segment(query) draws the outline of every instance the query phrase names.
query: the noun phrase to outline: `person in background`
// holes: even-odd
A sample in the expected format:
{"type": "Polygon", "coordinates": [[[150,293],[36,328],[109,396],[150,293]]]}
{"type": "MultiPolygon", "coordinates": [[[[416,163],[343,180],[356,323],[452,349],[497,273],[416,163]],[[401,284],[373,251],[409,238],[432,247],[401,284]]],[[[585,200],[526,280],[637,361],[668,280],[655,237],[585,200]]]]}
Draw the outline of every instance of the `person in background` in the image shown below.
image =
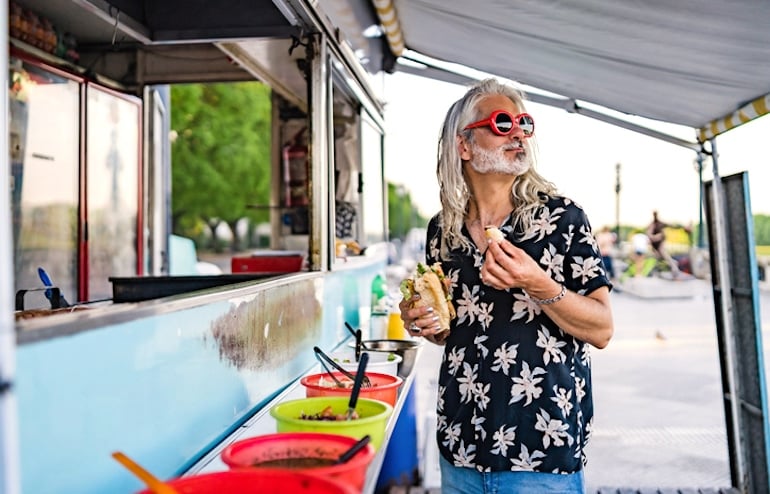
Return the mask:
{"type": "Polygon", "coordinates": [[[600,232],[596,236],[597,244],[602,257],[602,261],[606,271],[610,279],[615,279],[615,274],[613,260],[617,238],[615,233],[611,231],[608,226],[604,226],[600,232]]]}
{"type": "Polygon", "coordinates": [[[583,209],[569,198],[558,195],[555,186],[536,172],[534,165],[534,119],[527,114],[521,94],[510,86],[489,78],[474,85],[448,110],[440,136],[437,171],[442,209],[427,224],[426,263],[440,262],[451,285],[451,295],[458,314],[447,331],[437,332],[438,319],[431,307],[412,307],[413,299],[400,301],[401,318],[411,334],[445,346],[438,379],[437,432],[443,494],[478,492],[521,493],[584,493],[585,447],[594,426],[589,347],[605,348],[614,332],[609,293],[611,289],[591,227],[583,209]],[[486,225],[498,226],[506,238],[490,241],[485,234],[486,225]]]}
{"type": "Polygon", "coordinates": [[[662,260],[667,263],[675,277],[679,275],[680,270],[677,261],[672,258],[665,248],[665,228],[673,226],[663,222],[659,219],[657,211],[653,211],[653,219],[647,228],[646,233],[649,238],[653,253],[658,260],[662,260]]]}

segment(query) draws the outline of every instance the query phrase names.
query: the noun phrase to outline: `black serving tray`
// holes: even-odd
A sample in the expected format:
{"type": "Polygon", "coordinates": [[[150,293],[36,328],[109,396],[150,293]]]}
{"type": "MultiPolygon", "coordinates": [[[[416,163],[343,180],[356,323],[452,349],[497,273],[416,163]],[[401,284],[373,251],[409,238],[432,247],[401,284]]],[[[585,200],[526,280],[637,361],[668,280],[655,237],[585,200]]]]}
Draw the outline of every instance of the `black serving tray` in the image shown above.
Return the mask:
{"type": "Polygon", "coordinates": [[[113,302],[118,303],[143,301],[216,287],[271,277],[277,275],[273,273],[244,273],[242,274],[203,275],[167,276],[121,277],[110,277],[109,280],[112,284],[113,290],[113,302]]]}

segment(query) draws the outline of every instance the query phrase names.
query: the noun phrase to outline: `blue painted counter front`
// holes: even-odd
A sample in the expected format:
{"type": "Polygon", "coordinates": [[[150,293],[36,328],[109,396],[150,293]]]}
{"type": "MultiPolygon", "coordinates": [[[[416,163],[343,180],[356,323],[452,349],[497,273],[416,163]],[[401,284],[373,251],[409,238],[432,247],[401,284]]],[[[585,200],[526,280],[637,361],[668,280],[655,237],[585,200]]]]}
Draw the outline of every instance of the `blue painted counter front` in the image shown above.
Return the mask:
{"type": "Polygon", "coordinates": [[[274,396],[315,364],[313,345],[331,350],[348,337],[344,322],[359,326],[364,309],[369,310],[371,281],[384,267],[384,261],[373,260],[328,273],[308,273],[200,292],[194,296],[180,296],[134,304],[121,304],[21,323],[17,356],[17,376],[23,492],[36,494],[76,492],[81,494],[135,492],[143,485],[109,456],[120,449],[162,479],[179,475],[274,396]]]}

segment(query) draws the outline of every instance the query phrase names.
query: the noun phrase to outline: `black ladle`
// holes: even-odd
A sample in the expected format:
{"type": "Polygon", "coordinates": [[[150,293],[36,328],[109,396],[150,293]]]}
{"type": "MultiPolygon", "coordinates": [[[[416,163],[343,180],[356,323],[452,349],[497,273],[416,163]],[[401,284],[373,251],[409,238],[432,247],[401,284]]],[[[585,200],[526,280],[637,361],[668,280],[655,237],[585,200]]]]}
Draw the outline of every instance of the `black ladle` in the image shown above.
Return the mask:
{"type": "Polygon", "coordinates": [[[360,329],[356,330],[347,322],[345,322],[345,326],[348,330],[355,338],[355,358],[358,363],[360,356],[362,350],[368,350],[363,343],[362,338],[362,333],[360,329]]]}
{"type": "Polygon", "coordinates": [[[369,357],[369,353],[362,353],[357,370],[353,387],[351,393],[345,420],[351,420],[356,406],[361,387],[365,379],[369,379],[365,376],[365,372],[369,357]]]}
{"type": "Polygon", "coordinates": [[[345,463],[350,460],[370,442],[370,435],[365,435],[350,448],[342,454],[340,456],[335,462],[335,464],[341,464],[345,463]]]}

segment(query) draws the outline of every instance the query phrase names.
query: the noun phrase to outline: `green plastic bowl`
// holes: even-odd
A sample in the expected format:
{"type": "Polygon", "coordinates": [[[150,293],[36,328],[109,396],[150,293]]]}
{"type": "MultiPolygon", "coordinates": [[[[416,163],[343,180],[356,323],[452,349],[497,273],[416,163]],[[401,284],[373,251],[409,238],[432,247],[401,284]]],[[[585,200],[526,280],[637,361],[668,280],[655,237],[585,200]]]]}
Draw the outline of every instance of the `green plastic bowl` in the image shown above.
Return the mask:
{"type": "Polygon", "coordinates": [[[311,415],[320,413],[330,405],[334,414],[344,414],[348,407],[349,397],[312,397],[287,401],[273,406],[270,411],[271,416],[276,420],[277,432],[317,432],[344,435],[359,439],[366,435],[370,435],[372,446],[378,450],[383,441],[388,421],[393,411],[393,407],[385,402],[363,398],[359,398],[355,409],[359,416],[357,419],[336,421],[301,419],[302,414],[311,415]]]}

